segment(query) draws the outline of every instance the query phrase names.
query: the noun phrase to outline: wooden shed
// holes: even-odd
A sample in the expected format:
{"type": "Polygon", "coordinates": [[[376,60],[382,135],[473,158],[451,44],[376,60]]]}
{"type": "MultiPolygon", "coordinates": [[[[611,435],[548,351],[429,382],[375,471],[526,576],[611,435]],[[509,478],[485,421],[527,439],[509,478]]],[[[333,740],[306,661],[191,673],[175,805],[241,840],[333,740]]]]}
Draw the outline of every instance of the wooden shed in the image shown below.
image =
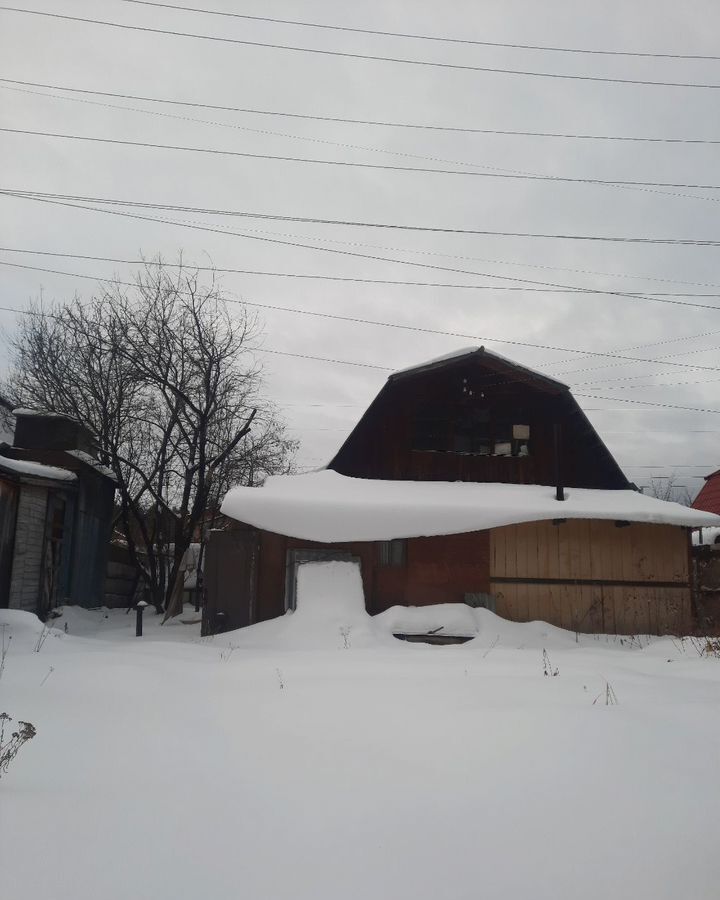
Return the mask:
{"type": "Polygon", "coordinates": [[[67,603],[88,606],[102,605],[106,565],[112,518],[115,483],[111,472],[99,464],[91,434],[79,423],[62,415],[24,410],[15,410],[16,425],[13,445],[0,444],[0,607],[19,608],[45,617],[53,607],[67,603]]]}
{"type": "Polygon", "coordinates": [[[220,612],[224,627],[236,627],[277,616],[294,607],[296,570],[305,560],[342,558],[360,561],[368,612],[377,613],[395,605],[457,603],[484,606],[509,619],[524,621],[538,619],[577,631],[632,634],[689,632],[693,625],[689,557],[689,528],[720,523],[720,518],[642,495],[631,485],[565,385],[481,348],[473,348],[392,375],[326,469],[308,475],[271,477],[262,488],[237,488],[229,493],[221,511],[238,522],[234,529],[213,535],[207,551],[208,630],[220,612]]]}
{"type": "Polygon", "coordinates": [[[693,508],[709,512],[720,515],[720,469],[719,469],[704,477],[704,484],[693,503],[693,508]]]}

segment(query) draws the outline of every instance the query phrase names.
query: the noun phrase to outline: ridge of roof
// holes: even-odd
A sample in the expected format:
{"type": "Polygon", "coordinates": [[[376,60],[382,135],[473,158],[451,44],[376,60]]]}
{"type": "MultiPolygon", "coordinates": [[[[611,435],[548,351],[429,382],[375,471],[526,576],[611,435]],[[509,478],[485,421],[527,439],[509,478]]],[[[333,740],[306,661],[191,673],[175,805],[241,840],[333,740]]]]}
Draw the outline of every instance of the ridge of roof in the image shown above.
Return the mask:
{"type": "Polygon", "coordinates": [[[408,367],[397,370],[388,376],[388,382],[392,382],[405,377],[456,364],[476,357],[480,359],[485,358],[491,361],[496,361],[522,372],[531,377],[554,385],[564,390],[569,390],[569,385],[493,351],[488,350],[484,345],[471,345],[408,367]]]}

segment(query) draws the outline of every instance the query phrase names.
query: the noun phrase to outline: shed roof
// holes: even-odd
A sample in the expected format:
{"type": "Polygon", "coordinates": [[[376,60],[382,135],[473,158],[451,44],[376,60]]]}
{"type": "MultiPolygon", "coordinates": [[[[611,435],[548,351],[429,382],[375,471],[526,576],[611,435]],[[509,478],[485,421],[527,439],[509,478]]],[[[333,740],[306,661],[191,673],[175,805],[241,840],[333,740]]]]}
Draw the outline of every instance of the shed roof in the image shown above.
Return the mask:
{"type": "Polygon", "coordinates": [[[710,512],[720,515],[720,470],[718,470],[705,477],[705,483],[692,504],[693,508],[710,512]]]}
{"type": "Polygon", "coordinates": [[[474,358],[480,361],[487,361],[512,370],[516,377],[524,377],[529,381],[544,383],[561,390],[570,390],[566,384],[529,367],[520,364],[515,361],[495,352],[487,350],[484,346],[468,346],[412,366],[397,370],[389,376],[388,381],[395,381],[401,378],[426,372],[458,363],[464,363],[474,358]]]}
{"type": "Polygon", "coordinates": [[[16,475],[21,476],[69,482],[76,481],[77,477],[72,471],[59,467],[46,465],[35,461],[15,459],[0,455],[0,470],[16,475]]]}
{"type": "Polygon", "coordinates": [[[236,487],[227,494],[221,508],[222,514],[261,529],[297,538],[321,542],[371,541],[462,533],[520,523],[558,518],[619,520],[695,527],[720,526],[720,516],[649,497],[632,490],[567,489],[564,502],[555,500],[555,489],[549,486],[466,482],[386,481],[346,477],[330,469],[301,475],[269,477],[262,487],[236,487]]]}

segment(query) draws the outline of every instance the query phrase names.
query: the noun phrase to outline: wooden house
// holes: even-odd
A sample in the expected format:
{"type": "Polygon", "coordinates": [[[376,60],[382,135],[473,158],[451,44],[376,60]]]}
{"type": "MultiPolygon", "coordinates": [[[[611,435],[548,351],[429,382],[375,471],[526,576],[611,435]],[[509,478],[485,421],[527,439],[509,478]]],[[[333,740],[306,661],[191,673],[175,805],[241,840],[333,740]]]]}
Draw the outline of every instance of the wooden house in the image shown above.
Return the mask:
{"type": "Polygon", "coordinates": [[[45,618],[53,607],[67,603],[92,607],[102,605],[107,557],[113,511],[115,483],[112,473],[98,463],[93,437],[86,428],[74,420],[64,416],[21,409],[14,412],[16,423],[13,444],[0,444],[0,606],[26,610],[45,618]]]}
{"type": "MultiPolygon", "coordinates": [[[[694,536],[693,559],[695,593],[694,598],[700,632],[720,636],[720,527],[701,528],[694,536]]],[[[720,515],[720,469],[706,476],[704,484],[693,503],[692,508],[720,515]]]]}
{"type": "Polygon", "coordinates": [[[704,484],[694,501],[692,505],[694,509],[710,512],[716,515],[720,515],[720,468],[704,478],[704,484]]]}
{"type": "Polygon", "coordinates": [[[237,521],[236,528],[212,535],[208,549],[206,575],[208,626],[236,627],[281,615],[294,606],[297,567],[307,560],[357,559],[361,566],[367,610],[374,615],[394,605],[461,603],[487,607],[506,618],[519,621],[539,619],[576,631],[611,633],[682,633],[692,628],[688,529],[720,523],[719,517],[642,495],[631,485],[565,385],[481,348],[472,348],[393,374],[325,469],[304,475],[270,477],[262,488],[234,488],[226,497],[221,512],[237,521]]]}

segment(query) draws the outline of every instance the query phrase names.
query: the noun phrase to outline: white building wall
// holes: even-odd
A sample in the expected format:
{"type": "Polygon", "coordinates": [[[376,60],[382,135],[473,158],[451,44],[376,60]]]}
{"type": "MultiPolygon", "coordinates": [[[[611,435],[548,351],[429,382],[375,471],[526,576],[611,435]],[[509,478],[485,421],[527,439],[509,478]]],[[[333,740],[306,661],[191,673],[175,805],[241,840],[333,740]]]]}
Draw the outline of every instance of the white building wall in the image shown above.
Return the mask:
{"type": "Polygon", "coordinates": [[[41,584],[41,567],[46,517],[48,490],[46,488],[22,484],[18,504],[14,554],[10,588],[9,607],[37,613],[41,584]]]}

